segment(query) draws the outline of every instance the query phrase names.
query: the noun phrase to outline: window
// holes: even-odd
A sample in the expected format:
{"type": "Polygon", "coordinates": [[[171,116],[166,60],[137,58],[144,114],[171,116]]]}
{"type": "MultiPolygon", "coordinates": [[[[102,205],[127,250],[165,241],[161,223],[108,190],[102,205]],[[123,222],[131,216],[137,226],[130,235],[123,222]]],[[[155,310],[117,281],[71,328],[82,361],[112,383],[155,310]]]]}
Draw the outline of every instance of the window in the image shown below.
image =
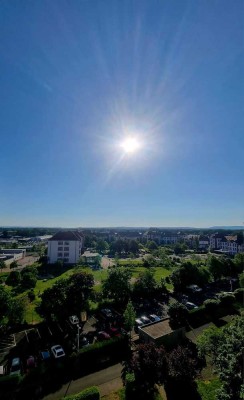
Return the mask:
{"type": "Polygon", "coordinates": [[[63,245],[63,241],[58,241],[58,245],[63,245]]]}
{"type": "Polygon", "coordinates": [[[69,243],[70,242],[66,241],[65,240],[64,245],[69,245],[69,243]]]}
{"type": "Polygon", "coordinates": [[[64,251],[69,251],[69,247],[64,247],[64,251]]]}
{"type": "Polygon", "coordinates": [[[64,257],[69,257],[69,252],[65,252],[67,253],[64,253],[64,257]]]}
{"type": "Polygon", "coordinates": [[[62,252],[59,252],[58,255],[58,257],[62,257],[62,252]]]}
{"type": "Polygon", "coordinates": [[[63,247],[58,247],[58,251],[63,251],[63,247]]]}

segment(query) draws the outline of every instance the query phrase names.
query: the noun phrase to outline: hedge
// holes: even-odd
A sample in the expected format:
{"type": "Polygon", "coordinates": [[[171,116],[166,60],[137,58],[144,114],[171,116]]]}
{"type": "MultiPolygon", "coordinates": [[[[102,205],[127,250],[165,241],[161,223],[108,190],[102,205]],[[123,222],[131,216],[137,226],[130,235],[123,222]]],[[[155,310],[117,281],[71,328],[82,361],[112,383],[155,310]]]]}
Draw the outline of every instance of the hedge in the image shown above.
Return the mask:
{"type": "Polygon", "coordinates": [[[100,398],[100,393],[97,387],[95,386],[93,386],[82,391],[77,394],[69,396],[62,398],[62,400],[99,400],[100,398]]]}

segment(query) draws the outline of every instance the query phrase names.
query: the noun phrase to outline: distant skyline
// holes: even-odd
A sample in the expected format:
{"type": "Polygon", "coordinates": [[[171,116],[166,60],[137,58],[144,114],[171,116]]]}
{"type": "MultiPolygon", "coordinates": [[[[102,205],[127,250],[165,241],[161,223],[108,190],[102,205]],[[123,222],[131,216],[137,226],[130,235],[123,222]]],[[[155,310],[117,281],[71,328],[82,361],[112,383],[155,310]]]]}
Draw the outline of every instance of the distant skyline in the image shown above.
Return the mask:
{"type": "Polygon", "coordinates": [[[0,2],[0,88],[0,131],[1,139],[0,168],[0,226],[89,227],[151,227],[182,227],[241,226],[244,220],[244,122],[243,35],[244,1],[219,0],[203,2],[199,0],[115,0],[71,1],[61,0],[26,2],[13,1],[0,2]]]}

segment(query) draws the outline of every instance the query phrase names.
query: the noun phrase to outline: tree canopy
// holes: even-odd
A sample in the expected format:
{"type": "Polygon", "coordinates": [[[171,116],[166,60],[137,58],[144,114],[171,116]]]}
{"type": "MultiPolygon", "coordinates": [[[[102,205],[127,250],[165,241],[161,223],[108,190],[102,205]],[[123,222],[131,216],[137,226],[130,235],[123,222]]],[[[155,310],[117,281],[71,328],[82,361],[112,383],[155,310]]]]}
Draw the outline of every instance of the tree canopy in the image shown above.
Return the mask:
{"type": "Polygon", "coordinates": [[[211,357],[215,369],[222,383],[222,387],[217,397],[220,400],[224,399],[229,400],[235,400],[240,398],[244,395],[243,378],[243,365],[244,343],[244,315],[235,317],[231,323],[227,326],[222,328],[210,328],[205,330],[202,335],[198,338],[197,345],[200,353],[211,357]]]}
{"type": "Polygon", "coordinates": [[[115,301],[125,303],[128,299],[130,295],[131,291],[130,279],[132,275],[128,269],[121,267],[112,267],[108,272],[108,277],[104,280],[103,285],[103,293],[104,297],[115,300],[115,301]]]}

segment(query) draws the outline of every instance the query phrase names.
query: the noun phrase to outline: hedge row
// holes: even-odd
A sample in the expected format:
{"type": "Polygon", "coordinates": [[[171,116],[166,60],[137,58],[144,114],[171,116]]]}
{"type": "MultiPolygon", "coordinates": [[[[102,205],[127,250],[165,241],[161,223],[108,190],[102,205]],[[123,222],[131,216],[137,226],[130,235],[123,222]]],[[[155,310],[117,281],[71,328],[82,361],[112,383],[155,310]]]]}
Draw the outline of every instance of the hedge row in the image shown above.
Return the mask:
{"type": "Polygon", "coordinates": [[[64,397],[62,400],[98,400],[100,399],[100,395],[99,391],[97,387],[93,386],[82,391],[77,394],[69,396],[64,397]]]}

